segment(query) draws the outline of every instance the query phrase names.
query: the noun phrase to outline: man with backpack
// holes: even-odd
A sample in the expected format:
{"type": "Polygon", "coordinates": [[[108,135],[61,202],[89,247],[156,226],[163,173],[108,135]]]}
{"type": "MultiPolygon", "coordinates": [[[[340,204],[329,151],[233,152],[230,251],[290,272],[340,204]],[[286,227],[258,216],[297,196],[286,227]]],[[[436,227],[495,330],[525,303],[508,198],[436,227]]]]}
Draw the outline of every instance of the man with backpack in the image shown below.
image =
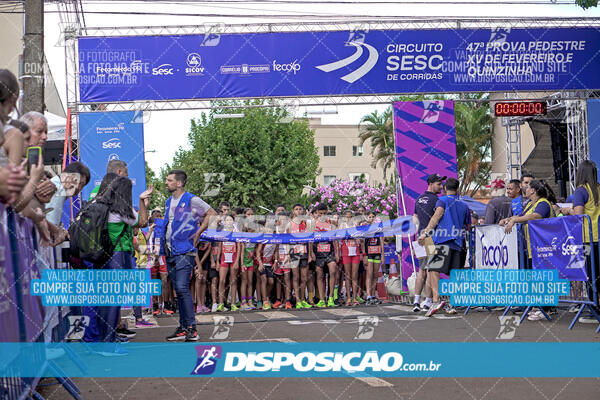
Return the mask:
{"type": "Polygon", "coordinates": [[[164,235],[161,239],[160,254],[166,256],[167,270],[177,296],[180,325],[173,334],[167,337],[167,341],[198,341],[198,336],[196,325],[194,305],[190,290],[190,280],[195,264],[196,248],[194,244],[195,234],[197,239],[198,235],[207,228],[211,216],[218,215],[210,206],[197,196],[185,191],[187,176],[183,170],[173,170],[168,173],[165,184],[167,190],[172,194],[166,201],[165,210],[166,229],[164,229],[164,235]]]}

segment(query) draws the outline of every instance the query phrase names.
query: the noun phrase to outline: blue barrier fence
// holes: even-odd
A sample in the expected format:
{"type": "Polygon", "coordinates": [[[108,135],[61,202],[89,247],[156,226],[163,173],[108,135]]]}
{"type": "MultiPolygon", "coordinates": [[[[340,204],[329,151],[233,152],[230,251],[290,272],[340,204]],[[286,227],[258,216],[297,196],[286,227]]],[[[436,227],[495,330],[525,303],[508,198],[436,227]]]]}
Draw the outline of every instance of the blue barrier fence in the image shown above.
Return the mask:
{"type": "MultiPolygon", "coordinates": [[[[61,326],[66,320],[69,308],[43,307],[39,296],[32,296],[30,292],[30,283],[32,279],[39,279],[41,269],[58,267],[54,248],[40,246],[37,232],[31,220],[21,217],[10,208],[0,203],[0,342],[22,342],[33,343],[38,342],[61,341],[61,326]]],[[[56,370],[56,364],[48,358],[43,346],[32,346],[35,351],[16,352],[11,354],[3,354],[0,358],[0,399],[16,400],[28,398],[43,399],[36,389],[42,376],[47,369],[56,370]],[[35,366],[39,372],[32,377],[24,377],[17,365],[24,362],[35,366]]],[[[56,378],[74,398],[80,398],[78,388],[66,377],[56,378]]]]}
{"type": "MultiPolygon", "coordinates": [[[[585,255],[585,268],[588,278],[584,280],[571,280],[571,294],[567,296],[561,296],[558,302],[577,306],[578,310],[568,328],[572,328],[586,308],[600,323],[600,317],[597,312],[598,308],[598,286],[596,282],[598,278],[598,259],[592,243],[585,243],[582,237],[568,243],[583,251],[585,255]]],[[[548,238],[553,238],[552,233],[544,224],[549,221],[566,223],[579,222],[586,229],[582,221],[587,221],[588,237],[593,238],[590,216],[586,215],[577,215],[579,216],[558,217],[551,219],[531,221],[532,226],[538,229],[540,234],[548,238]]],[[[528,255],[523,224],[518,224],[517,228],[519,235],[518,245],[519,257],[519,269],[525,269],[534,268],[537,263],[532,259],[533,255],[528,255]]],[[[545,263],[544,267],[557,270],[562,274],[569,265],[560,266],[555,263],[545,263]]],[[[469,240],[469,251],[472,256],[470,268],[474,268],[475,248],[475,240],[469,240]]],[[[524,321],[533,306],[525,307],[520,321],[524,321]]],[[[473,226],[470,237],[475,238],[475,228],[473,226]]],[[[541,311],[549,321],[551,317],[542,309],[541,311]]],[[[508,304],[504,316],[512,306],[508,304]]],[[[468,306],[465,315],[470,310],[468,306]]],[[[562,242],[567,238],[560,238],[562,242]]],[[[556,251],[563,251],[559,247],[556,251]]],[[[600,325],[597,330],[600,331],[600,325]]]]}

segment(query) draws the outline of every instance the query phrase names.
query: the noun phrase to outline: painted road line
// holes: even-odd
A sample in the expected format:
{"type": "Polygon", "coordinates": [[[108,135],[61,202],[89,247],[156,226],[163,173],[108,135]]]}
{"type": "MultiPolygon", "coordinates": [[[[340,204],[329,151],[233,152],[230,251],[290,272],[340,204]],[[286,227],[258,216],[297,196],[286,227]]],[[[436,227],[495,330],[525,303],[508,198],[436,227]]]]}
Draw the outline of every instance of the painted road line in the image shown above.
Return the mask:
{"type": "Polygon", "coordinates": [[[197,323],[214,323],[214,321],[213,317],[217,315],[215,314],[211,314],[213,315],[196,315],[195,318],[197,323]]]}
{"type": "Polygon", "coordinates": [[[354,378],[365,383],[372,387],[392,387],[395,386],[391,383],[379,378],[375,377],[356,377],[354,378]]]}
{"type": "Polygon", "coordinates": [[[381,308],[393,310],[398,310],[403,311],[412,312],[413,307],[405,305],[391,305],[387,306],[384,306],[381,308]]]}
{"type": "Polygon", "coordinates": [[[322,311],[324,311],[337,316],[349,316],[366,315],[366,313],[359,311],[351,309],[326,309],[322,311]]]}
{"type": "Polygon", "coordinates": [[[268,312],[259,312],[255,313],[258,314],[270,320],[273,319],[294,318],[298,317],[297,316],[287,312],[281,311],[270,311],[268,312]]]}

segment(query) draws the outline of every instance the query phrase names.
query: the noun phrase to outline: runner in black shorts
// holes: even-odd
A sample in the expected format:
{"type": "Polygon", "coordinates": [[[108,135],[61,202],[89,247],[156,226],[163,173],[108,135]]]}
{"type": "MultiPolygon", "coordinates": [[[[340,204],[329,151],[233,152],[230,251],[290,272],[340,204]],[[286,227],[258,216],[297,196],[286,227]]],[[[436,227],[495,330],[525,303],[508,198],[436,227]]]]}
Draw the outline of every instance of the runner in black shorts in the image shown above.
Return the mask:
{"type": "MultiPolygon", "coordinates": [[[[334,298],[335,283],[337,268],[337,260],[339,257],[339,249],[336,242],[316,242],[314,246],[316,273],[317,288],[319,295],[319,302],[315,305],[320,308],[327,306],[331,307],[335,307],[334,298]],[[329,293],[327,304],[325,302],[326,295],[324,278],[327,272],[329,276],[328,294],[329,293]]],[[[327,216],[328,209],[327,205],[322,203],[317,208],[317,216],[315,224],[315,232],[323,232],[332,230],[332,225],[327,216]]]]}
{"type": "MultiPolygon", "coordinates": [[[[379,271],[382,264],[382,260],[384,260],[384,251],[383,238],[379,237],[365,238],[365,244],[367,256],[366,281],[367,301],[367,305],[371,305],[380,304],[381,302],[376,295],[377,291],[376,290],[379,271]]],[[[375,212],[370,212],[367,216],[367,222],[370,224],[374,223],[375,217],[375,212]]]]}

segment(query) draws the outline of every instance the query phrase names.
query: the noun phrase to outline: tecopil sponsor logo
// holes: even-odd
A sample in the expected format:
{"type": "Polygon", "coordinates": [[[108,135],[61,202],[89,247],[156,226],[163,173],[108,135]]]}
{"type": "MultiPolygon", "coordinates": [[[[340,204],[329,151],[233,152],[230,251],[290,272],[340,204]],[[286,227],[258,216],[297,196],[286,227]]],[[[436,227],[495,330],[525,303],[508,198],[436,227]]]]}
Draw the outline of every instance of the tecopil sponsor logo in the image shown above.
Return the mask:
{"type": "Polygon", "coordinates": [[[293,62],[285,64],[278,64],[274,59],[273,64],[273,69],[274,71],[290,73],[291,71],[295,75],[301,69],[301,65],[295,59],[293,62]]]}
{"type": "Polygon", "coordinates": [[[509,259],[508,248],[504,243],[504,236],[498,245],[485,246],[484,241],[484,237],[486,236],[482,233],[480,240],[482,244],[482,263],[483,267],[498,267],[502,268],[507,266],[509,259]]]}

